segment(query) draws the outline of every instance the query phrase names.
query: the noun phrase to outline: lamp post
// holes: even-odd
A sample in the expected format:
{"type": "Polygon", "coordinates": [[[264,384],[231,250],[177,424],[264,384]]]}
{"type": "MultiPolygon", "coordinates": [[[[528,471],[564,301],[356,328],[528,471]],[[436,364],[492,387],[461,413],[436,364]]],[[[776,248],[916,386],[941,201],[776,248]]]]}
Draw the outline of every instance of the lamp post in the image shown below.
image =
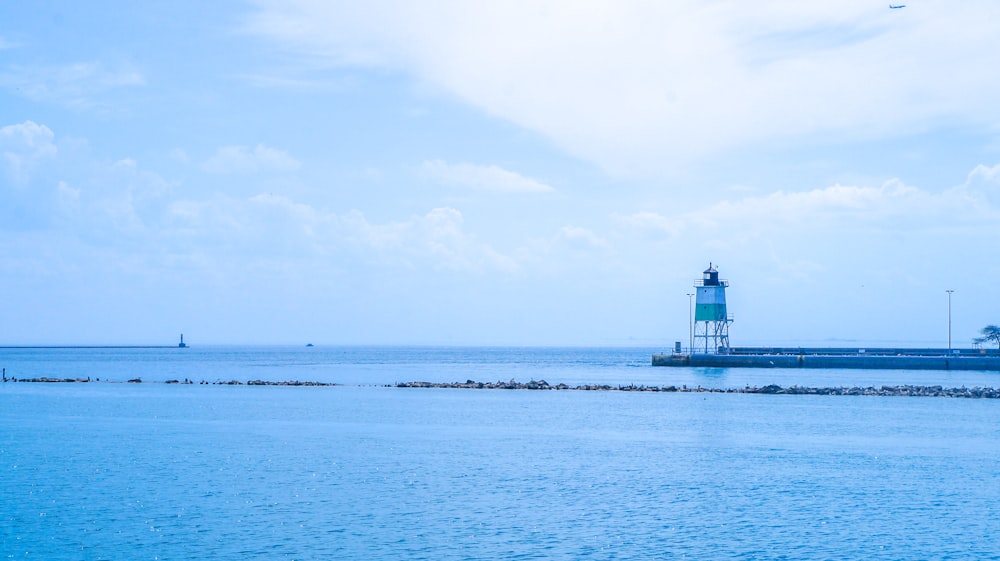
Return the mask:
{"type": "Polygon", "coordinates": [[[948,295],[948,348],[950,354],[952,346],[951,327],[951,297],[954,290],[948,289],[946,291],[948,295]]]}
{"type": "Polygon", "coordinates": [[[693,354],[693,299],[694,293],[686,293],[689,298],[689,349],[688,347],[689,354],[693,354]]]}

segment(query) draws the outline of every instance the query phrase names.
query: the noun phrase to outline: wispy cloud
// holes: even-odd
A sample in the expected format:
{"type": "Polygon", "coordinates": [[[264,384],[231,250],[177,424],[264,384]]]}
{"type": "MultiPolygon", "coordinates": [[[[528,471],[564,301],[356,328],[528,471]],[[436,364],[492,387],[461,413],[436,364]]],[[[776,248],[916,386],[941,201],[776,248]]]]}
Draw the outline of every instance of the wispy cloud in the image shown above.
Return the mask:
{"type": "Polygon", "coordinates": [[[218,149],[202,166],[204,170],[213,173],[228,174],[264,172],[288,172],[297,170],[301,167],[301,163],[284,151],[259,144],[253,148],[245,146],[225,146],[218,149]]]}
{"type": "Polygon", "coordinates": [[[640,211],[630,214],[613,213],[611,216],[612,223],[628,229],[640,232],[650,237],[659,238],[670,238],[676,236],[679,230],[679,220],[668,218],[657,213],[649,211],[640,211]]]}
{"type": "Polygon", "coordinates": [[[576,226],[565,226],[560,228],[555,237],[556,240],[567,244],[572,247],[579,249],[606,248],[609,245],[607,241],[588,229],[576,226]]]}
{"type": "MultiPolygon", "coordinates": [[[[609,217],[615,252],[636,253],[630,248],[657,249],[678,257],[700,254],[717,261],[738,262],[751,269],[773,270],[783,263],[793,263],[800,272],[824,270],[828,275],[847,267],[858,275],[865,269],[879,275],[889,274],[890,263],[898,271],[951,266],[966,253],[961,248],[974,247],[1000,234],[1000,192],[995,183],[977,181],[940,190],[921,189],[894,179],[875,186],[833,184],[827,187],[798,192],[777,191],[732,201],[716,202],[694,210],[669,214],[645,210],[629,214],[615,213],[609,217]],[[762,258],[770,257],[770,265],[761,265],[762,258]]],[[[971,176],[989,176],[990,167],[981,165],[971,176]]]]}
{"type": "Polygon", "coordinates": [[[36,101],[52,102],[75,107],[91,107],[100,104],[96,99],[100,94],[119,88],[142,86],[146,82],[141,72],[126,62],[112,66],[100,61],[92,61],[65,65],[43,66],[33,66],[13,65],[0,72],[0,86],[36,101]]]}
{"type": "Polygon", "coordinates": [[[323,57],[335,64],[382,66],[401,70],[482,110],[543,134],[571,152],[622,173],[669,169],[674,165],[761,141],[808,142],[893,136],[949,123],[1000,122],[1000,109],[988,93],[1000,87],[1000,74],[987,72],[1000,45],[1000,22],[990,1],[976,0],[959,5],[924,3],[903,11],[861,0],[822,4],[777,0],[755,3],[687,0],[665,3],[626,1],[604,4],[553,1],[541,7],[517,2],[475,3],[445,0],[429,6],[396,0],[346,6],[315,0],[292,3],[263,0],[247,27],[309,57],[323,57]]]}
{"type": "Polygon", "coordinates": [[[341,213],[325,211],[280,195],[260,194],[244,200],[220,197],[204,201],[178,201],[170,205],[169,216],[170,229],[203,240],[202,245],[221,242],[230,250],[237,248],[257,255],[274,252],[289,260],[301,255],[324,256],[339,254],[341,259],[350,254],[368,266],[387,266],[413,270],[445,270],[473,274],[492,272],[514,273],[520,267],[514,259],[501,253],[465,229],[462,213],[451,207],[435,208],[422,215],[415,215],[403,220],[373,222],[358,210],[341,213]]]}
{"type": "Polygon", "coordinates": [[[823,188],[800,192],[777,191],[767,195],[721,202],[683,217],[686,223],[712,227],[732,228],[743,236],[747,233],[747,226],[753,225],[753,231],[779,232],[796,225],[814,230],[824,225],[844,228],[873,227],[887,231],[904,231],[954,223],[978,219],[992,219],[997,210],[981,201],[981,193],[971,192],[963,187],[953,188],[937,193],[919,189],[897,180],[890,180],[877,187],[844,185],[837,184],[823,188]]]}
{"type": "Polygon", "coordinates": [[[309,77],[291,76],[277,72],[273,73],[242,74],[234,76],[256,88],[286,90],[290,91],[315,93],[320,92],[340,92],[348,89],[353,86],[350,79],[328,79],[309,77]]]}
{"type": "Polygon", "coordinates": [[[477,190],[508,193],[541,193],[555,191],[552,187],[539,181],[495,165],[478,165],[467,163],[450,164],[441,160],[433,160],[422,163],[421,170],[426,176],[443,183],[477,190]]]}
{"type": "Polygon", "coordinates": [[[395,221],[379,224],[370,222],[360,211],[355,210],[339,218],[346,235],[357,246],[373,252],[369,254],[369,259],[374,258],[381,262],[412,269],[419,269],[427,267],[478,274],[489,272],[513,273],[519,271],[519,265],[512,257],[502,254],[466,230],[461,212],[451,207],[439,207],[431,210],[423,215],[414,215],[403,221],[395,221]]]}

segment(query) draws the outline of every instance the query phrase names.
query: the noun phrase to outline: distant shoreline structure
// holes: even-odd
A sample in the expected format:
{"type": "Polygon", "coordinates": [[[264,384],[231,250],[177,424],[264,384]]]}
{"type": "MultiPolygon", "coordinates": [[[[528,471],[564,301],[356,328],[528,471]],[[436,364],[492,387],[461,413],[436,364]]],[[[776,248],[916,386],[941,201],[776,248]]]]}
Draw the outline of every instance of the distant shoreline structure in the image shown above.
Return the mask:
{"type": "Polygon", "coordinates": [[[161,349],[188,348],[188,346],[184,341],[184,337],[181,333],[179,344],[173,345],[116,345],[112,344],[106,345],[0,345],[0,350],[37,349],[43,350],[48,349],[161,349]]]}
{"type": "Polygon", "coordinates": [[[185,348],[188,346],[180,347],[177,345],[0,345],[0,350],[6,349],[10,349],[14,350],[19,349],[168,349],[185,348]]]}

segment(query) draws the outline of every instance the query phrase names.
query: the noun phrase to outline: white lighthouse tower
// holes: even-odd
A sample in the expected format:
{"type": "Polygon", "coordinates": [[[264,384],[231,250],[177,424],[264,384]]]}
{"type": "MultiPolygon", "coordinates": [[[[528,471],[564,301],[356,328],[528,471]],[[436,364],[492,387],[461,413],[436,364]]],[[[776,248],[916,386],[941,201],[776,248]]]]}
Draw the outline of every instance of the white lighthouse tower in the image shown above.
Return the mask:
{"type": "Polygon", "coordinates": [[[696,290],[696,307],[694,321],[694,346],[691,353],[728,353],[729,347],[728,328],[733,319],[727,312],[725,290],[728,285],[728,280],[719,280],[718,271],[710,264],[709,268],[703,272],[703,278],[695,281],[694,286],[696,290]]]}

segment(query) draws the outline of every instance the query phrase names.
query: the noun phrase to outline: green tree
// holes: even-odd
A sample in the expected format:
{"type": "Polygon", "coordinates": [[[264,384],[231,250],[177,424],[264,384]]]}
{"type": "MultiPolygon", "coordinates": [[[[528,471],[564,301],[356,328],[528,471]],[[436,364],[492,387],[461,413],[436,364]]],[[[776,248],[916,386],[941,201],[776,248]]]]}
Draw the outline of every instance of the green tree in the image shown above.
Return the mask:
{"type": "Polygon", "coordinates": [[[979,344],[990,342],[996,343],[1000,350],[1000,327],[993,325],[988,325],[981,329],[981,336],[975,339],[974,341],[979,344]]]}

